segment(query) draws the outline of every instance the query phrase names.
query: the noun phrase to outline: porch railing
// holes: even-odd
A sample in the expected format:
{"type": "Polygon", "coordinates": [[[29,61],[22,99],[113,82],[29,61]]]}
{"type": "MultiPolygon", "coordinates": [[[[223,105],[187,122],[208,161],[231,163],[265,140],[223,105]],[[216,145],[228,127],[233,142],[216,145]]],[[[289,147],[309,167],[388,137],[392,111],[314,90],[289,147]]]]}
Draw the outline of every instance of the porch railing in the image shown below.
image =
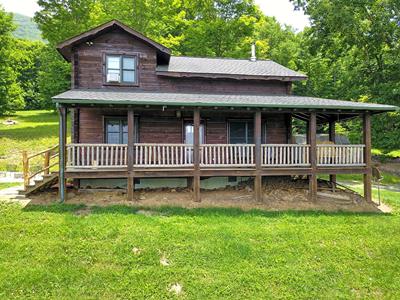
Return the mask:
{"type": "Polygon", "coordinates": [[[310,166],[309,151],[310,145],[286,144],[265,144],[261,146],[262,148],[262,165],[265,166],[310,166]]]}
{"type": "Polygon", "coordinates": [[[138,167],[182,167],[189,166],[193,165],[193,146],[186,144],[149,144],[139,143],[134,145],[135,160],[134,165],[138,167]]]}
{"type": "MultiPolygon", "coordinates": [[[[127,154],[128,150],[126,144],[68,144],[67,149],[67,167],[78,168],[110,168],[127,167],[127,154]]],[[[134,167],[186,167],[193,166],[193,145],[183,144],[158,144],[136,143],[134,147],[134,167]]],[[[255,167],[255,144],[200,144],[200,166],[205,167],[255,167]]],[[[274,144],[262,144],[261,149],[261,163],[263,167],[293,167],[310,166],[310,145],[274,144]]],[[[365,145],[332,145],[317,145],[317,166],[365,166],[364,159],[365,145]]]]}
{"type": "Polygon", "coordinates": [[[329,144],[325,145],[319,144],[317,147],[317,166],[365,166],[364,157],[364,153],[365,145],[339,145],[329,144]]]}
{"type": "Polygon", "coordinates": [[[67,144],[67,167],[88,168],[94,168],[99,167],[104,168],[123,167],[127,166],[127,144],[78,144],[67,144]]]}
{"type": "Polygon", "coordinates": [[[254,166],[255,163],[254,158],[254,152],[255,144],[201,144],[200,147],[200,165],[207,167],[225,167],[234,166],[239,167],[254,166]]]}

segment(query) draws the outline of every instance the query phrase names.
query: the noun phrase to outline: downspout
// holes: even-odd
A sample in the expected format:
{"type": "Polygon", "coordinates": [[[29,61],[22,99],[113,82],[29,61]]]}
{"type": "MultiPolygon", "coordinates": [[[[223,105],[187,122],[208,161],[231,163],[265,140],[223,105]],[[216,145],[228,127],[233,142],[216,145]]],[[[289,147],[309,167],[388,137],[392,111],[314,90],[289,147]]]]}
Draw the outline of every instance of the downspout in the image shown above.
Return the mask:
{"type": "Polygon", "coordinates": [[[60,202],[63,203],[65,202],[65,195],[66,191],[65,190],[65,135],[66,131],[65,128],[66,122],[66,118],[65,107],[62,106],[57,103],[56,106],[59,113],[59,181],[59,192],[60,202]]]}

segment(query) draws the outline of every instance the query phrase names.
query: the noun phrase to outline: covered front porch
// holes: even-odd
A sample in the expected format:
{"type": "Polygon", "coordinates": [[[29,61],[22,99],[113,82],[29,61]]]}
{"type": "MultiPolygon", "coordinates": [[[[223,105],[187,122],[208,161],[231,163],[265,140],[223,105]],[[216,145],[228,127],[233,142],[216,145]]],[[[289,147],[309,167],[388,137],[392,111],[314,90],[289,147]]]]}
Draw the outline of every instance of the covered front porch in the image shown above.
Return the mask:
{"type": "MultiPolygon", "coordinates": [[[[135,127],[140,126],[136,120],[144,113],[148,113],[149,108],[144,106],[106,107],[109,116],[116,109],[119,115],[125,110],[127,122],[127,143],[115,144],[103,143],[80,143],[78,139],[73,139],[73,143],[65,144],[66,110],[76,111],[78,109],[95,109],[87,106],[73,106],[59,105],[60,119],[60,150],[60,169],[64,176],[63,182],[67,179],[105,179],[118,178],[127,180],[127,200],[134,200],[135,178],[188,178],[193,192],[193,199],[201,202],[200,189],[200,181],[204,178],[237,176],[254,178],[254,196],[257,201],[262,201],[262,184],[264,176],[306,176],[309,181],[309,196],[312,200],[317,198],[318,184],[317,179],[319,175],[328,174],[332,183],[336,182],[335,174],[351,173],[364,174],[364,197],[371,200],[371,163],[370,112],[339,115],[336,111],[333,119],[329,113],[310,110],[299,113],[294,111],[283,110],[244,109],[235,108],[228,111],[215,108],[178,108],[187,115],[192,115],[192,143],[142,143],[135,138],[139,131],[135,127]],[[253,132],[252,143],[243,144],[225,143],[207,143],[207,139],[203,135],[202,120],[217,112],[221,115],[228,115],[233,112],[246,114],[246,121],[252,116],[253,132]],[[364,137],[362,144],[335,145],[335,124],[338,120],[359,116],[363,119],[364,137]],[[264,136],[265,129],[263,125],[269,117],[277,114],[285,115],[290,130],[284,132],[286,143],[270,144],[264,136]],[[291,120],[299,117],[307,124],[306,144],[289,143],[294,140],[291,136],[291,120]],[[317,143],[317,127],[328,123],[329,131],[329,142],[317,143]]],[[[153,108],[160,112],[168,109],[164,106],[153,108]]],[[[65,193],[65,187],[61,186],[61,193],[65,193]]],[[[170,108],[175,114],[176,108],[170,108]]],[[[158,136],[158,140],[162,139],[162,134],[158,136]]]]}
{"type": "Polygon", "coordinates": [[[128,200],[133,200],[135,178],[189,178],[194,201],[200,201],[200,182],[202,178],[229,176],[253,177],[254,186],[254,199],[262,202],[262,188],[263,176],[304,176],[309,179],[309,199],[317,199],[318,175],[330,175],[330,181],[335,184],[336,174],[351,173],[364,175],[364,196],[367,201],[371,200],[371,115],[398,109],[392,106],[286,95],[252,95],[176,93],[99,90],[71,90],[54,97],[60,113],[60,197],[65,200],[65,178],[79,179],[88,178],[117,178],[126,179],[128,200]],[[357,144],[342,144],[336,140],[335,123],[358,117],[362,120],[362,140],[357,144]],[[293,138],[294,120],[303,122],[306,137],[303,144],[293,138]],[[66,114],[69,109],[72,113],[72,144],[66,144],[66,114]],[[318,140],[317,128],[325,127],[329,138],[324,141],[318,140]]]}

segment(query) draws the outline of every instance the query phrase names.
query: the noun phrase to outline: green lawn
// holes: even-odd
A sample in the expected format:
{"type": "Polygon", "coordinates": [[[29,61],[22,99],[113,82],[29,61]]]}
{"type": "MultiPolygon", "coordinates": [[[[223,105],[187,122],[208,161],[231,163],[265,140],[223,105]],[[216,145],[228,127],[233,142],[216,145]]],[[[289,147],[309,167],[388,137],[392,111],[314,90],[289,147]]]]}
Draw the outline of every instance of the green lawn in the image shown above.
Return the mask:
{"type": "MultiPolygon", "coordinates": [[[[338,174],[337,177],[337,182],[341,182],[346,181],[344,182],[350,181],[359,182],[361,183],[363,179],[363,175],[361,174],[338,174]]],[[[400,184],[400,177],[386,172],[382,172],[383,180],[382,178],[381,184],[386,185],[400,184]]],[[[327,180],[329,179],[329,175],[320,175],[319,178],[327,180]]]]}
{"type": "Polygon", "coordinates": [[[0,190],[16,186],[21,186],[24,184],[20,182],[0,182],[0,190]]]}
{"type": "MultiPolygon", "coordinates": [[[[21,150],[26,150],[30,153],[34,153],[52,146],[58,144],[58,116],[56,112],[52,111],[40,111],[20,111],[11,116],[0,117],[0,171],[22,171],[21,154],[21,150]],[[18,123],[15,125],[4,125],[3,122],[9,119],[14,120],[18,123]]],[[[34,161],[34,164],[39,164],[39,161],[34,161]]]]}
{"type": "Polygon", "coordinates": [[[391,215],[342,213],[241,211],[237,209],[196,209],[162,208],[155,210],[158,214],[150,216],[136,214],[137,208],[123,207],[93,208],[89,215],[79,215],[73,212],[83,207],[68,205],[34,206],[23,209],[17,206],[2,204],[0,208],[0,298],[106,299],[148,299],[175,298],[167,289],[171,284],[178,283],[183,286],[182,299],[252,299],[271,298],[308,299],[355,298],[400,299],[400,217],[397,212],[391,215]],[[164,256],[169,260],[170,266],[162,266],[159,259],[164,256]],[[140,248],[140,254],[132,253],[133,247],[140,248]]]}

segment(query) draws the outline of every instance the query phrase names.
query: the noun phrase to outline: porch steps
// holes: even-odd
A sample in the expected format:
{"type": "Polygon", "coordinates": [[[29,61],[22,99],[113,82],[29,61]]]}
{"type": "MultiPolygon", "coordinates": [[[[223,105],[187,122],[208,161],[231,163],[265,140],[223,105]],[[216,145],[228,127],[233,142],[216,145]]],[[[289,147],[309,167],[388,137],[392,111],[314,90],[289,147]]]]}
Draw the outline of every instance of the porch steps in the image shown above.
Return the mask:
{"type": "Polygon", "coordinates": [[[22,196],[26,196],[34,192],[39,191],[43,189],[51,186],[58,182],[58,172],[53,172],[47,175],[43,175],[43,178],[35,180],[34,179],[34,183],[29,185],[26,189],[22,190],[19,191],[19,195],[22,196]]]}

